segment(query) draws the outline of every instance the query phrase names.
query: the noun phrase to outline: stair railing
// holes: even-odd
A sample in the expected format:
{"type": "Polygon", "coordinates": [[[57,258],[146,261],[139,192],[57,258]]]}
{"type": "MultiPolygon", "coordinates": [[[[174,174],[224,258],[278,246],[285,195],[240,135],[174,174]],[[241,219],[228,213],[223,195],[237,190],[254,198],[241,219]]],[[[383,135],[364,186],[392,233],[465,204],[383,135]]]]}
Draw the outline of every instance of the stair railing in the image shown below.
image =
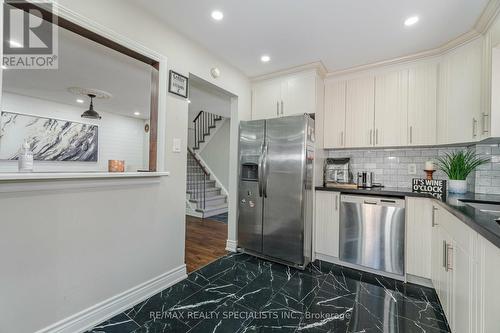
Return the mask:
{"type": "Polygon", "coordinates": [[[205,111],[200,111],[196,117],[193,121],[194,125],[194,143],[193,150],[200,149],[200,143],[204,142],[206,136],[210,135],[211,129],[215,128],[217,121],[223,120],[222,117],[205,111]]]}
{"type": "Polygon", "coordinates": [[[206,193],[207,183],[210,179],[210,175],[206,169],[204,168],[199,159],[193,151],[188,147],[188,162],[187,160],[188,170],[187,189],[190,193],[191,199],[197,200],[197,209],[206,209],[206,193]]]}

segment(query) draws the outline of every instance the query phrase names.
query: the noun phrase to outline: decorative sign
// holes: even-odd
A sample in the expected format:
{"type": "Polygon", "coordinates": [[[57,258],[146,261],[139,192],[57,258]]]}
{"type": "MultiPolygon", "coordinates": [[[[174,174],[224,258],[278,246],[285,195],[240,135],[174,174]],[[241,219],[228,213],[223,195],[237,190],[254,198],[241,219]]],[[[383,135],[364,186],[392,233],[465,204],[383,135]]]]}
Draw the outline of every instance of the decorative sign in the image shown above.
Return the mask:
{"type": "Polygon", "coordinates": [[[182,97],[187,98],[188,96],[188,78],[171,70],[170,69],[169,86],[169,92],[182,97]]]}
{"type": "Polygon", "coordinates": [[[435,180],[421,179],[415,178],[412,182],[412,192],[421,193],[428,193],[440,200],[445,201],[447,193],[447,180],[435,180]]]}

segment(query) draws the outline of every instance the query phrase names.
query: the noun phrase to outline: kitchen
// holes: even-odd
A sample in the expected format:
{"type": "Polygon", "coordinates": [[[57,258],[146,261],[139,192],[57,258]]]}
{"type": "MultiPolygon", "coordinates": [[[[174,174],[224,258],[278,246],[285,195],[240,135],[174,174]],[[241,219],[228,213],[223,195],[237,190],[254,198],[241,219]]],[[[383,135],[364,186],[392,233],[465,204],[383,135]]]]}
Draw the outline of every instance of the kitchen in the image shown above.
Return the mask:
{"type": "MultiPolygon", "coordinates": [[[[138,153],[138,165],[122,174],[105,173],[107,165],[92,164],[84,171],[78,164],[35,162],[35,171],[15,173],[17,162],[5,162],[0,178],[0,208],[2,212],[1,254],[7,273],[1,283],[8,302],[1,302],[0,332],[131,332],[451,332],[486,333],[499,332],[500,214],[500,68],[500,1],[459,2],[447,0],[440,5],[428,0],[414,6],[396,1],[314,3],[275,1],[259,1],[250,3],[140,0],[76,1],[61,0],[57,6],[62,22],[75,22],[87,29],[156,62],[151,78],[160,92],[150,100],[157,108],[156,116],[141,120],[139,133],[157,117],[158,142],[139,145],[146,151],[157,144],[157,161],[151,162],[147,152],[138,153]],[[184,244],[189,96],[169,91],[169,70],[188,80],[196,76],[232,94],[229,138],[227,254],[187,275],[184,244]],[[39,309],[26,319],[25,305],[39,309]],[[307,22],[308,29],[299,29],[296,22],[307,22]],[[254,14],[263,19],[256,29],[254,14]]],[[[72,97],[72,118],[95,107],[104,120],[92,120],[104,130],[110,116],[102,111],[102,98],[80,107],[72,97]]],[[[2,68],[3,87],[14,83],[15,70],[2,68]]],[[[9,108],[20,107],[6,91],[0,97],[9,108]]],[[[124,139],[113,141],[131,148],[124,139]]],[[[29,147],[20,150],[29,157],[29,147]]]]}
{"type": "MultiPolygon", "coordinates": [[[[254,79],[252,94],[252,119],[265,119],[265,129],[278,127],[278,119],[282,119],[282,135],[274,133],[256,136],[256,150],[263,146],[260,159],[254,158],[256,179],[265,190],[246,191],[247,178],[240,183],[240,212],[238,244],[244,252],[302,268],[315,260],[374,274],[406,283],[435,289],[447,323],[443,326],[415,321],[421,331],[495,332],[500,329],[495,315],[498,311],[497,297],[500,293],[494,277],[499,275],[500,206],[498,122],[500,114],[497,98],[498,83],[497,20],[483,31],[460,37],[438,48],[412,56],[330,73],[325,70],[321,62],[254,79]],[[303,212],[298,231],[284,226],[289,219],[265,211],[290,211],[282,201],[298,197],[307,202],[308,181],[304,178],[302,191],[290,193],[293,175],[307,174],[307,168],[292,172],[291,147],[278,140],[286,140],[285,119],[292,119],[301,109],[315,117],[314,223],[303,212]],[[247,211],[255,202],[256,207],[264,206],[263,217],[247,218],[247,211]],[[282,188],[287,182],[285,193],[279,198],[266,195],[266,187],[282,188]],[[308,250],[307,233],[313,233],[312,252],[308,250]],[[268,145],[275,143],[282,152],[270,152],[268,145]],[[271,162],[287,160],[287,167],[271,162]],[[291,253],[299,253],[304,252],[292,259],[291,253]],[[303,245],[298,252],[295,248],[296,244],[303,245]]],[[[263,121],[255,120],[241,124],[242,133],[263,121]]],[[[383,331],[398,330],[387,321],[383,321],[383,331]]],[[[245,149],[241,154],[243,171],[247,157],[245,149]]],[[[307,162],[308,150],[303,148],[301,157],[307,162]]],[[[250,141],[246,135],[242,140],[246,148],[250,141]]],[[[303,211],[307,213],[308,203],[302,203],[303,211]]],[[[370,328],[357,326],[358,330],[370,328]]]]}

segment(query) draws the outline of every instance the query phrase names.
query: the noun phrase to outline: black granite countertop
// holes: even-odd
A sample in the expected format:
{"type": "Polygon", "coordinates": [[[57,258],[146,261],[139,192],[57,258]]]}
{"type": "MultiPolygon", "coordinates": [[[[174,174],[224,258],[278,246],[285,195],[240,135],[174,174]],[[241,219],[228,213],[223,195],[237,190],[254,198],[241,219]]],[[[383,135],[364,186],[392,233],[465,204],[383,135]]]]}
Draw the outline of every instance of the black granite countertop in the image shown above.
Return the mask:
{"type": "Polygon", "coordinates": [[[350,189],[338,188],[316,187],[316,191],[331,191],[340,192],[344,194],[351,194],[396,197],[427,197],[433,199],[455,216],[492,243],[500,249],[500,224],[495,221],[499,216],[483,212],[476,208],[470,206],[460,200],[467,200],[482,203],[495,203],[500,204],[500,195],[478,194],[470,192],[462,195],[449,195],[444,202],[433,198],[430,194],[416,193],[412,192],[410,188],[394,188],[350,189]]]}
{"type": "Polygon", "coordinates": [[[386,187],[364,188],[359,188],[351,189],[331,187],[316,187],[316,190],[321,191],[329,191],[340,192],[346,194],[358,194],[378,196],[399,197],[399,198],[410,197],[430,197],[430,194],[420,193],[416,193],[412,192],[410,188],[394,188],[386,187]]]}

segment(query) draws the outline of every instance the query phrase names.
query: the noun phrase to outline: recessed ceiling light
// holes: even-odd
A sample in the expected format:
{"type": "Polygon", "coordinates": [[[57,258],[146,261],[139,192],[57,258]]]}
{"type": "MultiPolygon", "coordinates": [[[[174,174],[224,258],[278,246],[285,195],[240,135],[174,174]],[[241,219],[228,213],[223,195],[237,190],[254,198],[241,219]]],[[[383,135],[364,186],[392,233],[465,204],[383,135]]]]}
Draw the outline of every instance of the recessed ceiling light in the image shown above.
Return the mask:
{"type": "Polygon", "coordinates": [[[404,23],[406,27],[407,26],[412,26],[418,22],[419,21],[419,17],[417,16],[414,16],[407,18],[404,23]]]}
{"type": "Polygon", "coordinates": [[[222,20],[224,16],[222,12],[218,10],[214,10],[213,12],[212,10],[211,16],[214,20],[218,21],[222,20]]]}
{"type": "Polygon", "coordinates": [[[82,104],[84,103],[84,100],[82,99],[77,99],[76,102],[82,104]]]}
{"type": "Polygon", "coordinates": [[[11,40],[9,41],[10,47],[17,48],[22,48],[23,46],[22,44],[14,40],[11,40]]]}
{"type": "Polygon", "coordinates": [[[192,102],[191,101],[190,99],[187,99],[187,102],[188,104],[192,102]]]}
{"type": "Polygon", "coordinates": [[[135,117],[136,116],[140,116],[141,114],[142,113],[135,111],[137,112],[134,112],[135,117]]]}
{"type": "Polygon", "coordinates": [[[270,56],[266,55],[264,55],[261,57],[261,61],[265,63],[270,61],[271,60],[270,56]]]}

